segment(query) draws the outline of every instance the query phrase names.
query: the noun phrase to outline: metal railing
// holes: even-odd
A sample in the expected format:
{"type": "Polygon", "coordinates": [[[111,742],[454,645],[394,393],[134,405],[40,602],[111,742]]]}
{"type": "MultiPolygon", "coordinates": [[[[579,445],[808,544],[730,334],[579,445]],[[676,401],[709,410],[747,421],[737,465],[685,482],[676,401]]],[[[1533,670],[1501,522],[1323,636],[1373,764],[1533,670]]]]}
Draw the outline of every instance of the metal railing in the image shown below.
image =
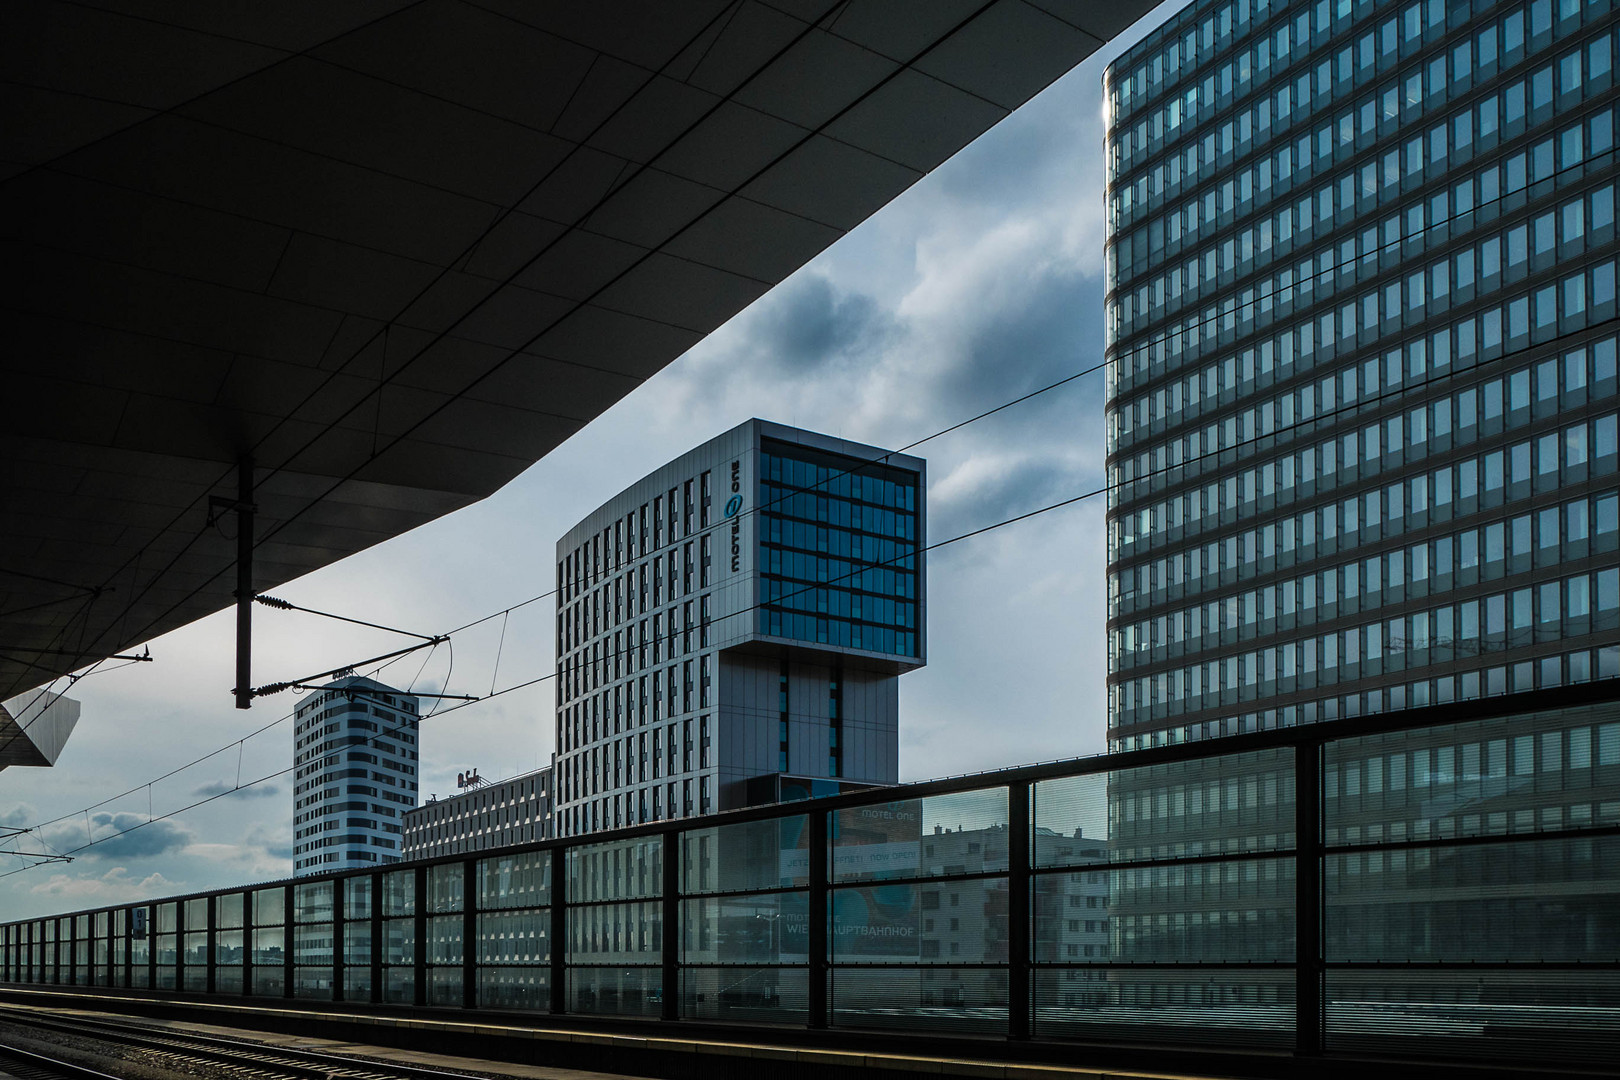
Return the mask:
{"type": "Polygon", "coordinates": [[[1620,1041],[1620,687],[1615,682],[1068,761],[410,863],[8,923],[0,928],[0,974],[7,983],[119,987],[149,992],[641,1018],[1031,1038],[1468,1059],[1534,1056],[1541,1063],[1611,1061],[1620,1041]]]}

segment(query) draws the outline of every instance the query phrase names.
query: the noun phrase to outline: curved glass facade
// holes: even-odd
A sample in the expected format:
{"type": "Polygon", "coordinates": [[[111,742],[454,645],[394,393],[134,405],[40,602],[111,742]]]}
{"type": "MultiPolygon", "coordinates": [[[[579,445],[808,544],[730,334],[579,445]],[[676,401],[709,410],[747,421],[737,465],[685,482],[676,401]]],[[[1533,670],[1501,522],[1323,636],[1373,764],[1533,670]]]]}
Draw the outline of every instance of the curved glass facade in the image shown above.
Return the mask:
{"type": "Polygon", "coordinates": [[[1617,18],[1609,3],[1550,0],[1504,3],[1211,0],[1192,4],[1110,67],[1107,194],[1110,739],[1116,750],[1620,676],[1620,495],[1617,491],[1615,170],[1617,18]]]}

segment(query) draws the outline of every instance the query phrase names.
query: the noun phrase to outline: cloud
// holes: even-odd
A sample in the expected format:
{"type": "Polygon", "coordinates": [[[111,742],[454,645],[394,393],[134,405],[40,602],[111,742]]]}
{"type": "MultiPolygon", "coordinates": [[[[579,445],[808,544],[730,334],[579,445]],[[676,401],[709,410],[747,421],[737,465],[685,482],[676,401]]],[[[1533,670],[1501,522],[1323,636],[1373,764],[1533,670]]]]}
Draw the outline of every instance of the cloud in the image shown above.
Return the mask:
{"type": "Polygon", "coordinates": [[[58,873],[30,887],[29,891],[32,895],[75,902],[71,906],[87,906],[82,902],[124,902],[139,901],[180,891],[185,883],[172,881],[158,871],[137,879],[124,866],[116,866],[95,877],[58,873]]]}
{"type": "Polygon", "coordinates": [[[282,790],[275,784],[258,784],[239,788],[221,781],[215,781],[196,788],[191,793],[194,797],[203,798],[232,795],[242,798],[265,798],[279,795],[282,790]]]}
{"type": "Polygon", "coordinates": [[[4,810],[0,810],[0,827],[11,828],[25,828],[36,816],[36,811],[30,804],[18,802],[4,810]]]}
{"type": "Polygon", "coordinates": [[[104,860],[145,858],[182,853],[195,839],[192,829],[171,819],[148,820],[144,815],[124,812],[116,813],[101,812],[90,816],[88,832],[83,821],[65,821],[44,830],[44,839],[53,847],[65,851],[71,848],[84,848],[76,853],[75,858],[104,860]]]}

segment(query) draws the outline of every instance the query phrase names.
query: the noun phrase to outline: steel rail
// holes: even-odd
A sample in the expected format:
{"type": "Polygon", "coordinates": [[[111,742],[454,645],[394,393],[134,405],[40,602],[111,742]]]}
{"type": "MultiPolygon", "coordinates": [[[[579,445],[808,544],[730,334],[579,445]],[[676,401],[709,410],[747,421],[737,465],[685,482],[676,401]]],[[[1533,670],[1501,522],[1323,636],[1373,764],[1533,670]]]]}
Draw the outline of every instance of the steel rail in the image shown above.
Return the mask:
{"type": "MultiPolygon", "coordinates": [[[[0,1022],[10,1018],[23,1021],[35,1028],[107,1042],[219,1066],[248,1066],[258,1070],[278,1072],[302,1080],[332,1080],[338,1072],[347,1080],[480,1080],[484,1078],[427,1067],[278,1046],[236,1038],[226,1038],[105,1018],[74,1016],[70,1022],[51,1010],[0,1006],[0,1022]]],[[[85,1076],[106,1078],[106,1074],[86,1070],[85,1076]]],[[[11,1049],[0,1045],[0,1053],[11,1049]]]]}

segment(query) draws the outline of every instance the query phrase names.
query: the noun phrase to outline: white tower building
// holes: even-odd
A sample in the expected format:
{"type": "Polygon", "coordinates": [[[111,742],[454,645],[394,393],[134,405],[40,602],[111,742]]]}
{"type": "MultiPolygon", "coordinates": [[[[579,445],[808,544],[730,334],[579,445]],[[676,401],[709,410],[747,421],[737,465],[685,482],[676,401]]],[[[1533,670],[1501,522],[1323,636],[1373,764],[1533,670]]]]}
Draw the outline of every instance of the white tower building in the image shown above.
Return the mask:
{"type": "Polygon", "coordinates": [[[296,875],[368,867],[401,861],[402,815],[418,804],[418,698],[367,678],[350,676],[330,683],[299,701],[295,716],[294,869],[296,875]]]}

